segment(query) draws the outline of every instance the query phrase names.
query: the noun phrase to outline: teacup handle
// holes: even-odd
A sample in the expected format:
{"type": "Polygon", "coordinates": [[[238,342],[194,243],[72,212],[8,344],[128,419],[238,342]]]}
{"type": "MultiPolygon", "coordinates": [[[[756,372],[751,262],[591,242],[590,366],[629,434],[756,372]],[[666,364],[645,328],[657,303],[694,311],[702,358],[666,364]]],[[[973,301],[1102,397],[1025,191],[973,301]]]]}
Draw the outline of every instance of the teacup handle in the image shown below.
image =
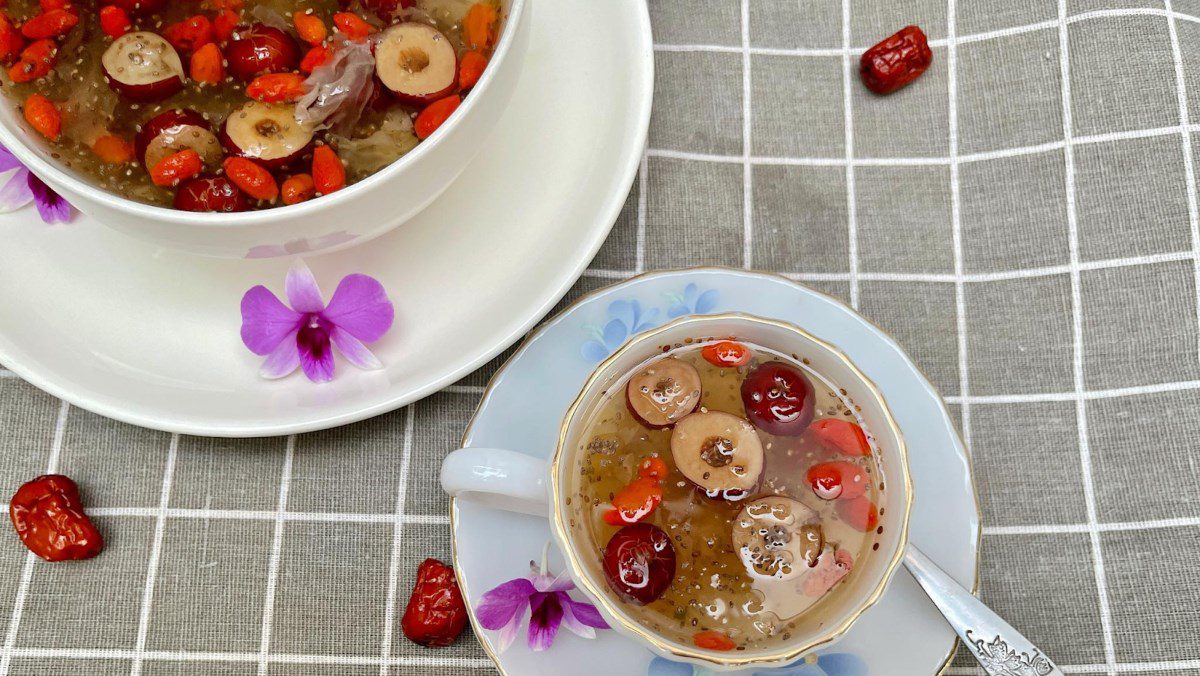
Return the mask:
{"type": "Polygon", "coordinates": [[[545,461],[523,453],[501,449],[471,447],[455,450],[446,456],[441,466],[440,479],[443,490],[452,497],[467,497],[493,508],[543,517],[549,515],[548,465],[545,461]]]}

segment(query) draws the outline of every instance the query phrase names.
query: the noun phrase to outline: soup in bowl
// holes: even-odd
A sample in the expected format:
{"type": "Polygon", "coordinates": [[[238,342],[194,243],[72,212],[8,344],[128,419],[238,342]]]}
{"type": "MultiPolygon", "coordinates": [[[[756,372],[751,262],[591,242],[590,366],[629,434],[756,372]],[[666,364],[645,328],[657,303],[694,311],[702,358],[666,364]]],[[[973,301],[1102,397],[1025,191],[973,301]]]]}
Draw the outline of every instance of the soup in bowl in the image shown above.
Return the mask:
{"type": "Polygon", "coordinates": [[[0,142],[77,207],[105,223],[165,245],[213,255],[241,257],[271,256],[335,248],[373,237],[413,216],[439,195],[470,161],[510,99],[525,44],[524,0],[207,0],[201,3],[171,3],[160,0],[86,0],[70,4],[14,0],[0,11],[0,58],[6,59],[3,87],[8,103],[0,113],[0,142]]]}

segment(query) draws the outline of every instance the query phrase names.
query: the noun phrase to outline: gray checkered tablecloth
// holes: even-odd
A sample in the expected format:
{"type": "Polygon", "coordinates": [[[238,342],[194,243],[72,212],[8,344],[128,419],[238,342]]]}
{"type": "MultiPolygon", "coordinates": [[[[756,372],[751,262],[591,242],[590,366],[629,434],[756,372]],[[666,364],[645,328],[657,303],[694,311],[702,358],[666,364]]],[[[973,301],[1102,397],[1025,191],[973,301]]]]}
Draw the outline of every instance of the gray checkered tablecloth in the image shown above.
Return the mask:
{"type": "MultiPolygon", "coordinates": [[[[1193,142],[1200,127],[1200,0],[651,0],[658,78],[649,150],[633,192],[611,238],[567,300],[641,270],[711,263],[778,271],[849,302],[904,344],[950,403],[975,459],[984,517],[982,597],[1072,673],[1200,674],[1199,556],[1200,552],[1200,357],[1197,285],[1200,242],[1193,142]],[[934,66],[911,87],[884,99],[867,94],[856,76],[862,49],[911,22],[922,26],[933,42],[934,66]]],[[[498,360],[465,381],[414,406],[354,426],[291,438],[232,442],[174,436],[125,426],[67,406],[6,373],[0,380],[0,484],[7,493],[51,465],[79,479],[110,543],[104,556],[82,566],[35,565],[11,536],[0,553],[0,674],[458,674],[491,672],[490,663],[471,635],[444,651],[421,649],[404,640],[397,624],[420,558],[449,555],[447,504],[435,481],[440,459],[456,442],[498,360]]],[[[961,654],[951,673],[976,673],[961,654]]]]}

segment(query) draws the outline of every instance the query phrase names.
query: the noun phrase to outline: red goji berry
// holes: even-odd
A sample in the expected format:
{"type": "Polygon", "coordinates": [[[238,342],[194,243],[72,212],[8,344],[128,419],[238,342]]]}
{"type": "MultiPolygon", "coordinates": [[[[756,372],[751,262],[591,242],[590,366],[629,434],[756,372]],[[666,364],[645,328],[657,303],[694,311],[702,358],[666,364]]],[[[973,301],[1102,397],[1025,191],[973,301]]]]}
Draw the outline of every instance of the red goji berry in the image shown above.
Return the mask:
{"type": "Polygon", "coordinates": [[[169,155],[161,160],[150,169],[150,176],[155,185],[162,187],[170,187],[198,175],[203,171],[204,165],[203,160],[194,149],[189,148],[169,155]]]}
{"type": "Polygon", "coordinates": [[[258,76],[249,83],[245,91],[248,97],[255,100],[270,103],[294,102],[304,95],[306,89],[304,76],[294,73],[272,73],[258,76]]]}
{"type": "Polygon", "coordinates": [[[23,484],[10,500],[10,517],[20,539],[29,550],[49,562],[86,559],[98,555],[104,547],[103,537],[85,514],[77,485],[72,479],[62,475],[43,475],[23,484]]]}
{"type": "Polygon", "coordinates": [[[726,368],[736,367],[744,365],[750,361],[751,355],[748,349],[742,344],[732,341],[722,341],[706,345],[701,352],[704,359],[715,366],[726,368]]]}
{"type": "Polygon", "coordinates": [[[18,59],[21,51],[25,48],[25,38],[21,33],[12,23],[8,16],[0,11],[0,62],[9,64],[18,59]]]}
{"type": "Polygon", "coordinates": [[[488,61],[487,57],[480,52],[476,51],[468,51],[461,56],[459,68],[459,84],[464,89],[469,89],[474,86],[482,75],[487,65],[488,61]]]}
{"type": "Polygon", "coordinates": [[[292,14],[293,22],[298,34],[303,40],[311,45],[318,45],[322,44],[327,36],[327,29],[325,24],[317,15],[304,11],[297,11],[292,14]]]}
{"type": "Polygon", "coordinates": [[[351,40],[359,40],[364,39],[369,35],[376,32],[376,28],[367,22],[361,17],[355,14],[347,12],[334,13],[333,19],[334,23],[338,30],[351,40]]]}
{"type": "Polygon", "coordinates": [[[866,87],[877,94],[888,94],[903,88],[922,74],[932,62],[932,53],[925,35],[918,26],[907,26],[869,49],[861,56],[860,71],[861,78],[866,87]]]}
{"type": "Polygon", "coordinates": [[[162,35],[172,46],[181,51],[188,52],[196,50],[204,45],[215,41],[215,35],[211,21],[205,15],[196,15],[165,27],[162,35]]]}
{"type": "Polygon", "coordinates": [[[870,456],[871,448],[864,432],[860,426],[852,422],[836,418],[828,418],[814,421],[809,428],[810,433],[824,445],[845,456],[870,456]]]}
{"type": "Polygon", "coordinates": [[[57,63],[57,44],[49,38],[36,41],[30,44],[21,52],[20,60],[9,69],[9,76],[14,82],[21,83],[33,81],[44,76],[50,72],[57,63]]]}
{"type": "Polygon", "coordinates": [[[26,121],[36,130],[51,141],[57,141],[61,132],[62,122],[61,114],[54,102],[42,95],[36,93],[29,96],[24,103],[23,111],[26,121]]]}
{"type": "Polygon", "coordinates": [[[718,651],[727,651],[732,650],[737,647],[736,643],[724,633],[716,630],[709,630],[696,633],[693,637],[693,643],[698,647],[704,649],[718,651]]]}
{"type": "Polygon", "coordinates": [[[303,72],[310,73],[317,68],[329,61],[332,56],[332,52],[329,48],[322,45],[318,45],[311,48],[302,59],[299,65],[299,69],[303,72]]]}
{"type": "Polygon", "coordinates": [[[65,9],[53,9],[30,18],[22,27],[21,32],[25,37],[33,40],[58,37],[66,34],[79,23],[79,17],[74,13],[65,9]]]}
{"type": "Polygon", "coordinates": [[[453,569],[440,561],[430,558],[420,564],[414,588],[402,619],[402,630],[408,639],[420,645],[435,647],[449,646],[461,634],[467,623],[466,609],[453,569]]]}
{"type": "Polygon", "coordinates": [[[288,177],[283,183],[281,187],[282,202],[286,205],[296,204],[310,199],[315,196],[315,188],[313,179],[311,175],[302,173],[288,177]]]}
{"type": "Polygon", "coordinates": [[[241,190],[255,199],[273,201],[279,196],[279,187],[275,179],[270,172],[252,160],[241,157],[230,157],[225,160],[223,164],[227,177],[241,190]]]}
{"type": "Polygon", "coordinates": [[[214,36],[219,42],[224,43],[230,40],[240,22],[240,19],[237,13],[230,9],[224,9],[218,13],[212,21],[214,36]]]}
{"type": "Polygon", "coordinates": [[[105,34],[114,39],[120,37],[126,33],[131,29],[132,25],[131,19],[126,11],[119,7],[110,5],[102,8],[99,13],[100,24],[102,29],[105,34]]]}
{"type": "Polygon", "coordinates": [[[330,194],[346,186],[346,174],[344,165],[333,149],[328,144],[315,147],[312,164],[312,174],[316,190],[323,195],[330,194]]]}
{"type": "Polygon", "coordinates": [[[459,106],[463,100],[457,95],[451,95],[430,104],[419,113],[414,123],[414,132],[417,137],[422,140],[427,138],[448,119],[459,106]]]}

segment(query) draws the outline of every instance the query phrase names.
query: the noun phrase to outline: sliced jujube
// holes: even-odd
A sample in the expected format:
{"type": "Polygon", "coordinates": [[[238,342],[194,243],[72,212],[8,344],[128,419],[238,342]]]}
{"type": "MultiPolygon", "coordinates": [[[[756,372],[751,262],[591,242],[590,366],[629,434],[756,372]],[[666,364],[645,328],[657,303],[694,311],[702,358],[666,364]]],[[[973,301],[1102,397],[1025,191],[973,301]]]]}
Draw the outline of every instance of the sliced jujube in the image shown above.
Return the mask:
{"type": "Polygon", "coordinates": [[[181,91],[186,81],[185,71],[177,51],[162,37],[152,32],[141,31],[126,34],[114,40],[101,57],[101,65],[105,80],[112,89],[128,99],[139,102],[150,102],[165,99],[181,91]]]}
{"type": "Polygon", "coordinates": [[[709,497],[733,501],[744,499],[759,486],[764,466],[764,450],[756,430],[747,420],[731,414],[717,411],[703,411],[689,415],[675,425],[670,442],[672,457],[679,471],[709,497]]]}
{"type": "Polygon", "coordinates": [[[626,387],[626,405],[638,421],[646,427],[657,429],[670,426],[694,411],[698,405],[702,394],[701,378],[697,370],[691,364],[672,357],[667,357],[651,362],[631,376],[626,387]]]}

